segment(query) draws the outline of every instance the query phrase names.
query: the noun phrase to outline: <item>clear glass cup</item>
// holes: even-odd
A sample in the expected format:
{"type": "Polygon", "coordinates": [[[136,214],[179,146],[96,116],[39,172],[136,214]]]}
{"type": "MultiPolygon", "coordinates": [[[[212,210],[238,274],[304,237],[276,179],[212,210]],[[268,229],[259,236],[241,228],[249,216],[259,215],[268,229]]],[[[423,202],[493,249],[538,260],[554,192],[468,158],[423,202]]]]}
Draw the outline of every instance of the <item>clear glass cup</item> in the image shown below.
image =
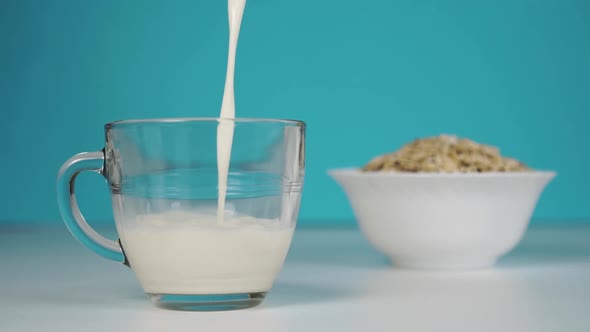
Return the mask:
{"type": "Polygon", "coordinates": [[[118,121],[105,125],[106,145],[101,151],[80,153],[67,160],[59,171],[57,182],[58,204],[65,224],[78,241],[99,255],[125,264],[133,270],[144,290],[158,307],[183,310],[217,310],[247,308],[258,305],[270,289],[286,257],[298,215],[305,168],[305,124],[300,121],[272,119],[242,119],[191,118],[118,121]],[[118,240],[112,241],[100,235],[89,226],[79,210],[74,193],[76,176],[83,171],[93,171],[104,175],[110,189],[118,240]],[[217,130],[221,123],[234,123],[234,131],[223,219],[218,216],[217,130]]]}

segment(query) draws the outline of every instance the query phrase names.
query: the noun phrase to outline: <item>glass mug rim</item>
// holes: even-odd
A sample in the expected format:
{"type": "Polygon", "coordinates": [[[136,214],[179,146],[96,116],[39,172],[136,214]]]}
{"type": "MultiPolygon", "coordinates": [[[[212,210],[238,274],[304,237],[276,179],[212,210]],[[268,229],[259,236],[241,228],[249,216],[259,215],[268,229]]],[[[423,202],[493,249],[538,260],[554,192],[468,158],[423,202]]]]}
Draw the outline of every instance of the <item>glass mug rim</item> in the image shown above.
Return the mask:
{"type": "Polygon", "coordinates": [[[130,125],[155,124],[193,123],[202,123],[226,121],[230,120],[236,123],[261,123],[280,124],[297,127],[305,128],[306,124],[304,121],[300,120],[277,118],[251,118],[247,117],[239,118],[229,118],[207,117],[179,117],[177,118],[150,118],[134,119],[118,120],[107,123],[104,127],[108,130],[113,128],[124,127],[130,125]]]}

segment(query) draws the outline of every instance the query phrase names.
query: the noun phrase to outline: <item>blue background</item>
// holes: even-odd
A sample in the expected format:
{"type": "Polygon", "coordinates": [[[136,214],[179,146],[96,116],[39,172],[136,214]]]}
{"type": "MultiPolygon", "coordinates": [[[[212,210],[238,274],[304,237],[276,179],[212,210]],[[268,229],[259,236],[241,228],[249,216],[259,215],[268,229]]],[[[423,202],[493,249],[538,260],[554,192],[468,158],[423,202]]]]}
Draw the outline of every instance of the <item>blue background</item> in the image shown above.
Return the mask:
{"type": "MultiPolygon", "coordinates": [[[[569,222],[590,218],[590,155],[587,147],[590,140],[590,0],[510,0],[488,1],[456,0],[248,0],[238,50],[236,85],[237,112],[240,117],[278,117],[302,119],[308,123],[308,168],[301,214],[302,224],[353,224],[352,212],[340,188],[325,174],[328,168],[361,165],[374,156],[395,149],[418,136],[452,133],[502,147],[502,153],[519,158],[535,168],[558,170],[559,175],[547,189],[534,213],[538,221],[569,222]]],[[[62,162],[76,152],[100,149],[104,140],[102,124],[123,118],[213,116],[218,115],[224,83],[227,47],[227,2],[222,0],[158,1],[136,0],[0,0],[0,132],[3,150],[0,165],[0,220],[4,223],[60,223],[55,196],[55,176],[62,162]]],[[[96,175],[83,175],[78,188],[81,208],[93,223],[111,223],[110,203],[104,182],[96,175]]]]}

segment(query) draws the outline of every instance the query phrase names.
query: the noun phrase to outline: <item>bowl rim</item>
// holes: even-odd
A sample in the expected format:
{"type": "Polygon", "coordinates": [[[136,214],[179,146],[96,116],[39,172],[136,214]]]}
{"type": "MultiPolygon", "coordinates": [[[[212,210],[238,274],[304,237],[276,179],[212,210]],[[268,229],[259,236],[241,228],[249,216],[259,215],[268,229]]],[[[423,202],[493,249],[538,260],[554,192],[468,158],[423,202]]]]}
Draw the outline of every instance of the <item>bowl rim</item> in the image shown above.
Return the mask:
{"type": "Polygon", "coordinates": [[[517,177],[521,178],[526,177],[533,177],[552,178],[557,175],[557,171],[545,170],[536,170],[512,172],[494,172],[472,173],[461,173],[457,172],[451,173],[428,173],[424,172],[420,173],[398,172],[392,171],[380,171],[364,172],[358,167],[346,167],[340,168],[329,169],[327,173],[331,176],[343,176],[366,177],[368,178],[373,177],[404,178],[438,178],[462,178],[504,178],[517,177]]]}

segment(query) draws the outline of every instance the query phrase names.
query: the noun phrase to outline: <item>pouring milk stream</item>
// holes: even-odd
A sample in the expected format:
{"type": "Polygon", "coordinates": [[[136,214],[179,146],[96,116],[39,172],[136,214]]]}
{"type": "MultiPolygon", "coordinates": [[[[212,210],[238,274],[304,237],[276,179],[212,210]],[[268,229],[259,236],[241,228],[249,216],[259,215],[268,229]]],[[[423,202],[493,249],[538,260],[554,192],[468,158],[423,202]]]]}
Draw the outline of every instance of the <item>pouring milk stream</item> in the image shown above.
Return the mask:
{"type": "Polygon", "coordinates": [[[246,0],[228,0],[229,36],[228,60],[225,86],[220,115],[220,120],[217,131],[217,156],[218,178],[218,222],[223,224],[224,216],[226,195],[229,169],[234,130],[235,107],[234,84],[235,60],[237,46],[241,23],[245,6],[246,0]]]}

